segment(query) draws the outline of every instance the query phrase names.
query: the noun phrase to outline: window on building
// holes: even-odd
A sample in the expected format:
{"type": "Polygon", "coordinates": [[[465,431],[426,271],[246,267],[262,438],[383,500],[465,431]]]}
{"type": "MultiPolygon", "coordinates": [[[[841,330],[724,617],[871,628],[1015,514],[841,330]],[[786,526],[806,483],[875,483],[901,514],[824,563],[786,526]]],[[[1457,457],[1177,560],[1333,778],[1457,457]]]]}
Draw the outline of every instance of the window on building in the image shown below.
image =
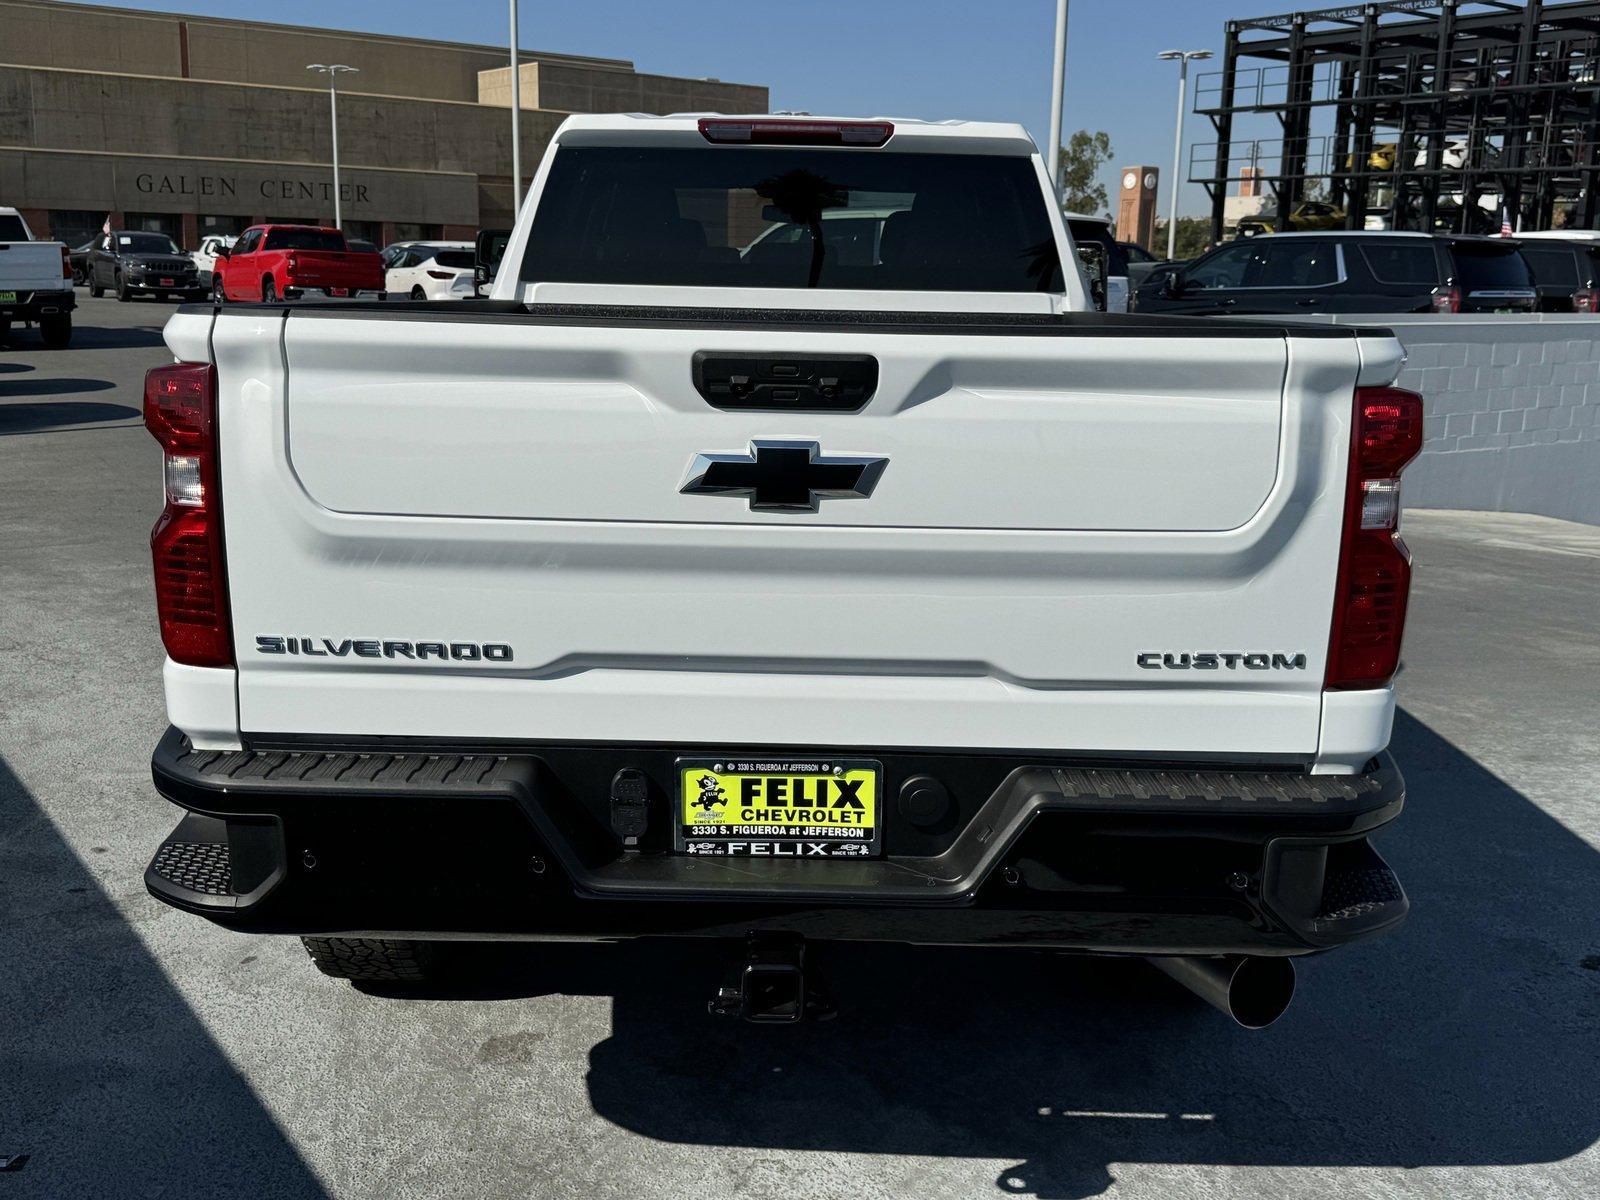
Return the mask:
{"type": "Polygon", "coordinates": [[[348,239],[370,242],[375,244],[382,239],[382,222],[359,220],[345,220],[342,227],[348,239]]]}
{"type": "Polygon", "coordinates": [[[179,214],[157,213],[138,213],[130,212],[125,214],[123,226],[123,230],[164,234],[176,244],[181,244],[182,232],[182,219],[179,214]]]}
{"type": "Polygon", "coordinates": [[[209,215],[199,215],[197,223],[198,233],[201,238],[208,236],[236,236],[250,225],[249,216],[209,215]]]}
{"type": "Polygon", "coordinates": [[[75,249],[93,241],[102,229],[107,214],[103,211],[73,210],[51,210],[49,214],[52,239],[60,241],[75,249]]]}
{"type": "Polygon", "coordinates": [[[392,227],[394,235],[390,242],[442,240],[442,226],[436,224],[414,223],[393,223],[392,227]]]}

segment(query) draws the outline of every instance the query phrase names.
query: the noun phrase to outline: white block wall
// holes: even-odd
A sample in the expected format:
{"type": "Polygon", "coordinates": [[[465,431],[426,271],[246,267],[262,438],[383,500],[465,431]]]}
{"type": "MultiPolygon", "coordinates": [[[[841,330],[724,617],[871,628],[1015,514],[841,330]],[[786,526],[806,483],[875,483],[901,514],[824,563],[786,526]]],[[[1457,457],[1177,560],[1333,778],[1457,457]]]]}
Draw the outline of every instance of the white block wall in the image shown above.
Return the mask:
{"type": "Polygon", "coordinates": [[[1405,506],[1526,512],[1600,525],[1600,317],[1581,314],[1483,317],[1428,315],[1399,317],[1374,315],[1335,318],[1340,323],[1387,326],[1406,347],[1407,361],[1398,379],[1398,385],[1422,393],[1427,404],[1423,455],[1406,470],[1403,488],[1405,506]]]}

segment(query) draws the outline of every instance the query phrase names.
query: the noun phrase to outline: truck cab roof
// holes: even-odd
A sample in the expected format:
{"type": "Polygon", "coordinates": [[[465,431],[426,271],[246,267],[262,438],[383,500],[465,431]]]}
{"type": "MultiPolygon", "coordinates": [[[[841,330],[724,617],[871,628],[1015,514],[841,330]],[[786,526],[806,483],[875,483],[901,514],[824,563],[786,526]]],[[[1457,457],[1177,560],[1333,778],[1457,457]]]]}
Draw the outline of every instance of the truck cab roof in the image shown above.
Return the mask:
{"type": "Polygon", "coordinates": [[[729,114],[698,112],[658,116],[643,114],[572,114],[558,128],[554,141],[569,145],[630,145],[636,140],[653,144],[706,144],[712,140],[702,131],[702,122],[731,126],[744,124],[777,127],[825,129],[829,127],[876,125],[889,126],[890,134],[881,146],[852,145],[840,148],[855,150],[875,149],[919,152],[1033,155],[1038,149],[1021,125],[1013,123],[948,120],[934,122],[913,118],[891,117],[849,117],[800,114],[729,114]]]}

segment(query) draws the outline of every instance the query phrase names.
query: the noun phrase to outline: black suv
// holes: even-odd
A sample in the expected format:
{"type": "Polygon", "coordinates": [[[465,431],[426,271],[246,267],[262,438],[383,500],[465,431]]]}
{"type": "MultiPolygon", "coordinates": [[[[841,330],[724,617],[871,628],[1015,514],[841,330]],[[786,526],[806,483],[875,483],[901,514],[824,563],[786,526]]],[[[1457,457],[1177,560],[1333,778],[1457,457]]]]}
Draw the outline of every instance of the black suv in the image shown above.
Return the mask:
{"type": "Polygon", "coordinates": [[[1538,309],[1544,312],[1575,312],[1594,313],[1600,310],[1600,243],[1593,234],[1570,236],[1554,233],[1547,237],[1542,235],[1525,238],[1522,242],[1522,254],[1532,270],[1538,295],[1538,309]]]}
{"type": "Polygon", "coordinates": [[[197,299],[205,294],[195,263],[164,234],[139,231],[115,231],[100,236],[89,253],[86,266],[86,279],[92,296],[101,297],[107,289],[114,290],[118,301],[128,301],[137,293],[152,293],[161,300],[170,293],[197,299]]]}
{"type": "Polygon", "coordinates": [[[1138,311],[1198,314],[1324,312],[1396,313],[1419,312],[1528,312],[1537,307],[1533,278],[1515,239],[1395,232],[1321,231],[1262,235],[1231,242],[1171,271],[1158,268],[1137,291],[1138,311]]]}

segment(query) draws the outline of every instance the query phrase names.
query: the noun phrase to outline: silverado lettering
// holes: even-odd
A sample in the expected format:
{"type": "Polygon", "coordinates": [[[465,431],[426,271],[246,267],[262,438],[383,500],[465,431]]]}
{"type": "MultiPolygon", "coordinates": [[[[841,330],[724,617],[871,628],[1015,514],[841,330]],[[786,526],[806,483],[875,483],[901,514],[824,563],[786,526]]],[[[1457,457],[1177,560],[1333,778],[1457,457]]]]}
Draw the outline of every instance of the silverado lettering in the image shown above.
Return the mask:
{"type": "Polygon", "coordinates": [[[400,658],[418,661],[429,660],[509,662],[513,660],[512,646],[502,643],[422,642],[382,639],[341,639],[256,635],[256,651],[262,654],[322,657],[400,658]]]}

